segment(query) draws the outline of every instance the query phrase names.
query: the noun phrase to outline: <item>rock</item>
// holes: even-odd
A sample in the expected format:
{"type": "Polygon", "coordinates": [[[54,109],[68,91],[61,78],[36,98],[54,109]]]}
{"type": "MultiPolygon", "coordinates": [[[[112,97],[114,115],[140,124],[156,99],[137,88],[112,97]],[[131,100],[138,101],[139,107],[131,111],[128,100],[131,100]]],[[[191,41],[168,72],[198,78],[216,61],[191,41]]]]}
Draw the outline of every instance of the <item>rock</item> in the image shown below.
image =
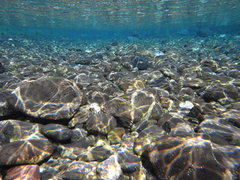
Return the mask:
{"type": "Polygon", "coordinates": [[[193,118],[197,119],[198,123],[200,123],[204,120],[204,116],[202,115],[204,115],[200,106],[195,105],[192,109],[191,107],[190,113],[189,111],[188,116],[192,117],[193,118]]]}
{"type": "Polygon", "coordinates": [[[145,129],[140,133],[139,134],[134,143],[134,151],[137,155],[141,155],[143,151],[144,151],[148,144],[150,144],[153,140],[162,136],[165,132],[162,128],[155,125],[153,125],[145,129]]]}
{"type": "Polygon", "coordinates": [[[91,114],[86,122],[86,128],[89,133],[98,134],[102,134],[106,135],[112,129],[116,127],[117,123],[115,118],[109,114],[102,112],[98,112],[100,113],[93,113],[91,114]]]}
{"type": "Polygon", "coordinates": [[[208,135],[210,137],[211,141],[215,143],[223,146],[228,145],[240,146],[240,133],[239,112],[235,111],[231,111],[231,113],[227,112],[222,114],[224,116],[221,118],[205,119],[198,127],[198,132],[201,133],[208,135]],[[237,115],[234,117],[232,116],[237,115]]]}
{"type": "Polygon", "coordinates": [[[184,120],[179,118],[177,118],[174,117],[170,119],[164,123],[162,127],[167,133],[172,134],[190,133],[194,133],[194,129],[184,120]]]}
{"type": "Polygon", "coordinates": [[[66,127],[62,125],[58,124],[48,124],[43,126],[41,132],[48,138],[56,142],[69,142],[71,140],[72,136],[72,131],[66,127]]]}
{"type": "Polygon", "coordinates": [[[84,138],[86,137],[88,132],[83,129],[77,128],[76,128],[72,130],[71,142],[79,142],[84,138]]]}
{"type": "Polygon", "coordinates": [[[76,113],[78,109],[83,103],[83,91],[79,89],[79,88],[75,83],[63,78],[49,77],[43,77],[36,79],[33,78],[25,80],[20,83],[16,88],[12,90],[12,97],[9,102],[15,109],[34,117],[47,119],[56,120],[70,119],[76,113]]]}
{"type": "Polygon", "coordinates": [[[131,62],[134,68],[135,67],[136,67],[140,70],[145,70],[150,67],[151,67],[151,63],[149,63],[149,61],[146,57],[142,56],[134,56],[131,60],[131,62]]]}
{"type": "Polygon", "coordinates": [[[0,61],[0,74],[5,72],[6,70],[0,61]]]}
{"type": "Polygon", "coordinates": [[[202,98],[207,102],[215,101],[218,102],[223,105],[228,104],[232,101],[237,100],[239,96],[238,92],[238,88],[232,85],[218,85],[211,87],[207,89],[203,92],[202,98]]]}
{"type": "Polygon", "coordinates": [[[118,161],[121,166],[122,171],[125,173],[132,173],[139,170],[141,165],[141,161],[140,158],[135,155],[130,153],[131,152],[125,151],[121,151],[119,152],[118,153],[118,161]]]}
{"type": "Polygon", "coordinates": [[[104,147],[95,147],[92,149],[91,150],[92,159],[89,160],[93,161],[97,161],[100,162],[107,159],[112,155],[112,151],[111,151],[108,149],[104,147]]]}
{"type": "Polygon", "coordinates": [[[110,140],[110,144],[117,144],[121,142],[122,138],[122,137],[125,133],[125,129],[120,127],[117,127],[115,128],[109,132],[107,136],[108,140],[109,142],[110,140]]]}
{"type": "Polygon", "coordinates": [[[201,63],[201,67],[204,69],[208,68],[209,69],[214,72],[218,71],[218,64],[213,60],[205,59],[200,62],[201,63]]]}
{"type": "Polygon", "coordinates": [[[0,72],[0,88],[6,89],[7,88],[14,83],[16,83],[20,81],[20,80],[15,77],[5,74],[6,73],[2,74],[0,72]]]}
{"type": "Polygon", "coordinates": [[[157,97],[162,95],[160,93],[157,96],[157,90],[153,89],[147,89],[145,90],[137,90],[132,92],[115,98],[109,101],[104,104],[103,111],[105,111],[111,114],[116,118],[119,125],[126,128],[132,128],[133,124],[145,120],[153,119],[157,119],[161,116],[162,112],[161,101],[161,97],[157,97]]]}
{"type": "Polygon", "coordinates": [[[102,162],[97,165],[97,169],[96,170],[99,175],[100,180],[101,179],[108,180],[118,180],[118,179],[122,173],[121,167],[117,159],[118,159],[116,155],[111,155],[109,158],[102,162]]]}
{"type": "Polygon", "coordinates": [[[9,105],[7,101],[8,101],[8,97],[10,96],[9,92],[0,92],[0,118],[6,116],[12,115],[14,111],[9,105]]]}
{"type": "MultiPolygon", "coordinates": [[[[198,179],[201,177],[200,179],[231,179],[235,176],[233,167],[236,167],[236,162],[232,161],[228,155],[222,151],[218,150],[219,146],[214,147],[214,146],[205,136],[198,134],[187,134],[179,136],[180,135],[163,136],[157,140],[151,143],[143,153],[142,158],[143,164],[147,170],[153,172],[157,179],[198,179]]],[[[232,155],[236,158],[237,154],[232,155]]]]}
{"type": "Polygon", "coordinates": [[[36,139],[46,139],[40,132],[41,125],[37,124],[34,124],[27,122],[16,120],[3,120],[5,121],[0,121],[0,143],[6,144],[12,142],[23,140],[36,139]]]}
{"type": "Polygon", "coordinates": [[[11,168],[8,170],[6,175],[4,179],[6,180],[21,179],[27,179],[36,180],[40,180],[40,176],[39,167],[38,165],[21,165],[23,166],[18,166],[11,168]]]}
{"type": "Polygon", "coordinates": [[[97,163],[95,162],[88,162],[77,161],[73,162],[61,165],[64,166],[61,168],[60,166],[60,172],[51,179],[69,179],[73,180],[82,179],[96,179],[98,178],[96,170],[97,166],[97,163]]]}
{"type": "Polygon", "coordinates": [[[1,139],[0,146],[2,143],[2,147],[0,150],[1,155],[0,158],[0,165],[9,165],[30,164],[35,164],[39,163],[47,158],[51,156],[54,150],[54,146],[40,133],[40,125],[31,123],[13,120],[0,121],[0,141],[1,139]]]}
{"type": "Polygon", "coordinates": [[[17,141],[9,143],[3,146],[0,151],[1,156],[0,157],[0,165],[11,165],[30,164],[36,164],[41,162],[47,158],[52,155],[54,148],[52,144],[49,141],[40,139],[39,140],[35,139],[31,139],[29,140],[21,141],[17,141]]]}

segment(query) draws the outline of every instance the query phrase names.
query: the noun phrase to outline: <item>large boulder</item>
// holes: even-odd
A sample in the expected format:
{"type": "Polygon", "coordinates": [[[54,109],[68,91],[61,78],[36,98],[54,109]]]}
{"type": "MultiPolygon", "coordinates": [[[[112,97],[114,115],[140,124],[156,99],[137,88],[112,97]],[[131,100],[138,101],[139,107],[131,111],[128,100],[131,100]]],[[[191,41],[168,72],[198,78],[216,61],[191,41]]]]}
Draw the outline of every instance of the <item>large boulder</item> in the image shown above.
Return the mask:
{"type": "Polygon", "coordinates": [[[182,133],[180,134],[170,135],[166,135],[159,138],[151,143],[142,154],[142,158],[144,166],[158,178],[156,179],[194,179],[198,180],[209,179],[234,179],[239,177],[239,149],[230,146],[226,147],[222,147],[218,145],[211,142],[205,135],[197,134],[182,133]]]}
{"type": "Polygon", "coordinates": [[[22,112],[30,116],[38,118],[42,118],[54,120],[70,119],[74,115],[78,109],[83,103],[83,99],[84,97],[83,92],[77,85],[77,84],[69,80],[63,78],[53,77],[42,77],[37,79],[35,78],[31,78],[23,81],[12,90],[12,95],[9,100],[9,104],[17,110],[22,112]]]}

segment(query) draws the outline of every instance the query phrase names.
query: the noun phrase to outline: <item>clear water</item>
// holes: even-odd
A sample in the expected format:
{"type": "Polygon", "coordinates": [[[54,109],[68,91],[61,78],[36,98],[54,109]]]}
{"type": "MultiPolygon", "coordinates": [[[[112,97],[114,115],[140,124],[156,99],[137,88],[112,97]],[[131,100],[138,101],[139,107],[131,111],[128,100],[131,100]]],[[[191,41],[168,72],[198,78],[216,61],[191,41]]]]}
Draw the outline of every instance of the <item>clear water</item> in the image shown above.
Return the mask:
{"type": "Polygon", "coordinates": [[[6,33],[36,35],[45,35],[57,37],[67,36],[77,38],[123,38],[129,36],[145,38],[154,37],[189,36],[193,35],[204,34],[240,33],[240,0],[147,0],[70,0],[0,0],[0,31],[6,33]]]}

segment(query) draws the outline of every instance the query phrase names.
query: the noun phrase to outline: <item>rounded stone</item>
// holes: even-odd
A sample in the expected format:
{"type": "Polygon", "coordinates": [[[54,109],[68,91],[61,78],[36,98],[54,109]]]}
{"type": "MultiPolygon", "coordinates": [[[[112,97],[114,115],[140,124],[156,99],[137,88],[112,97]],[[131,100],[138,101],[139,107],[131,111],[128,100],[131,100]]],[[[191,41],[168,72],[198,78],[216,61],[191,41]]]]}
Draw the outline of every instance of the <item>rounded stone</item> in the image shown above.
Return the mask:
{"type": "Polygon", "coordinates": [[[161,96],[160,91],[158,94],[158,91],[154,89],[146,89],[144,90],[137,90],[115,98],[109,101],[104,104],[103,110],[111,114],[116,118],[119,125],[123,127],[131,129],[135,123],[151,119],[157,119],[161,116],[162,112],[161,98],[158,96],[161,96]]]}
{"type": "Polygon", "coordinates": [[[62,125],[58,124],[48,124],[43,126],[41,132],[48,138],[54,141],[59,142],[67,142],[71,140],[72,135],[72,131],[66,127],[62,125]]]}
{"type": "MultiPolygon", "coordinates": [[[[142,158],[143,164],[147,170],[154,172],[157,179],[198,179],[201,177],[200,179],[232,179],[233,175],[232,167],[236,166],[231,161],[228,155],[218,150],[220,146],[216,146],[213,144],[201,134],[182,134],[181,136],[177,135],[163,136],[157,140],[152,142],[142,154],[142,158]]],[[[235,158],[238,156],[235,154],[235,158]]]]}
{"type": "Polygon", "coordinates": [[[99,177],[100,179],[109,180],[118,180],[118,179],[122,173],[121,167],[117,159],[118,159],[116,155],[111,155],[109,158],[104,161],[99,163],[96,170],[100,177],[99,177]]]}
{"type": "Polygon", "coordinates": [[[42,77],[37,79],[33,78],[27,79],[21,82],[16,88],[12,90],[12,96],[9,101],[9,104],[15,107],[15,109],[20,111],[30,116],[47,119],[56,120],[70,119],[76,113],[78,109],[83,103],[84,95],[82,90],[73,82],[69,80],[63,78],[53,77],[42,77]]]}
{"type": "Polygon", "coordinates": [[[3,146],[0,151],[1,156],[0,157],[0,165],[11,165],[30,164],[35,164],[39,163],[53,154],[54,147],[49,141],[42,139],[44,140],[38,139],[39,140],[33,139],[32,140],[18,141],[14,141],[16,142],[9,143],[3,146]]]}
{"type": "Polygon", "coordinates": [[[36,180],[40,180],[40,175],[39,166],[37,165],[21,165],[23,166],[18,166],[11,168],[8,170],[6,175],[4,179],[6,180],[21,179],[27,179],[36,180]]]}
{"type": "Polygon", "coordinates": [[[86,128],[89,133],[98,134],[102,134],[106,135],[110,130],[116,127],[117,123],[115,118],[109,114],[102,112],[98,112],[100,113],[92,113],[88,119],[86,123],[86,128]]]}

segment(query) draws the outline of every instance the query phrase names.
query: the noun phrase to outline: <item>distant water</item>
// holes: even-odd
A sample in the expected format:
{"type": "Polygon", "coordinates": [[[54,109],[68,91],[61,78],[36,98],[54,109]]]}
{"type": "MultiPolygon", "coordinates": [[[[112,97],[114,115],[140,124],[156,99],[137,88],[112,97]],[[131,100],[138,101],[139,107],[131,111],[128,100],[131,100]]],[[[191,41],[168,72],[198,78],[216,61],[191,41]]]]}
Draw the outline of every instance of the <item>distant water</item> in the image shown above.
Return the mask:
{"type": "Polygon", "coordinates": [[[236,34],[240,33],[240,0],[0,0],[0,30],[2,33],[36,35],[45,35],[57,37],[61,37],[66,36],[76,38],[118,38],[129,37],[134,39],[154,37],[199,36],[207,36],[213,34],[231,33],[236,34]]]}

